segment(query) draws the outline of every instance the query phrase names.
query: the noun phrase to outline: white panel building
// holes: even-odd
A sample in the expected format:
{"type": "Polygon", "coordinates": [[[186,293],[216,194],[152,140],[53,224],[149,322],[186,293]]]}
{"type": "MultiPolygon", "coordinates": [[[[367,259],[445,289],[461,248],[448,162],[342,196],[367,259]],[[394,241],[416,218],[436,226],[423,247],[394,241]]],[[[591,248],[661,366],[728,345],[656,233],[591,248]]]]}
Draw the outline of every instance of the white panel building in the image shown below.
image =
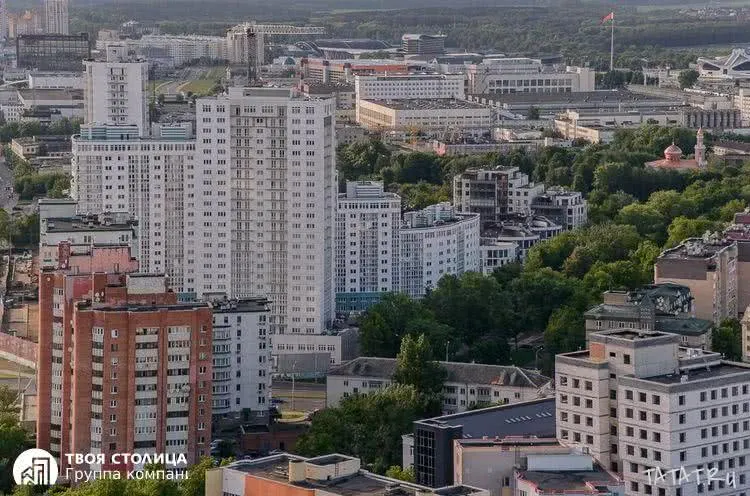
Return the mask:
{"type": "Polygon", "coordinates": [[[397,194],[384,192],[382,183],[378,182],[364,181],[362,182],[348,182],[346,193],[339,194],[336,218],[336,254],[335,258],[336,282],[336,306],[339,311],[349,311],[362,310],[377,302],[383,293],[393,291],[399,287],[399,231],[401,220],[401,199],[397,194]]]}
{"type": "Polygon", "coordinates": [[[405,213],[400,234],[400,290],[415,298],[423,297],[428,289],[435,288],[442,277],[449,274],[458,275],[468,272],[481,270],[480,249],[480,215],[472,213],[466,214],[457,214],[448,202],[430,206],[420,211],[405,213]]]}
{"type": "Polygon", "coordinates": [[[85,122],[122,126],[127,125],[138,126],[139,136],[147,135],[148,123],[147,93],[146,88],[148,80],[148,62],[135,58],[129,51],[126,44],[109,44],[106,50],[106,59],[102,61],[84,61],[85,122]]]}
{"type": "Polygon", "coordinates": [[[357,102],[361,99],[368,100],[417,99],[464,99],[466,94],[465,89],[465,75],[461,74],[399,74],[395,75],[355,75],[355,91],[357,102]]]}
{"type": "Polygon", "coordinates": [[[49,34],[58,34],[69,35],[69,0],[44,0],[45,9],[46,33],[49,34]]]}
{"type": "Polygon", "coordinates": [[[106,212],[128,212],[137,219],[137,234],[139,261],[143,271],[168,274],[171,288],[178,293],[195,293],[194,270],[196,264],[193,249],[186,241],[192,240],[203,220],[196,216],[195,181],[195,142],[190,133],[190,128],[178,124],[171,128],[164,126],[158,130],[161,134],[152,139],[140,138],[138,126],[82,126],[81,134],[72,138],[71,195],[78,203],[77,209],[80,214],[94,214],[106,212]]]}
{"type": "Polygon", "coordinates": [[[236,300],[218,299],[211,302],[213,314],[213,382],[212,397],[214,418],[220,418],[240,420],[244,423],[267,423],[269,419],[268,411],[271,405],[271,354],[270,337],[268,333],[268,301],[262,298],[236,300]]]}
{"type": "Polygon", "coordinates": [[[203,261],[195,266],[196,290],[199,294],[218,290],[232,280],[228,292],[236,298],[262,294],[272,300],[268,326],[272,333],[318,333],[327,328],[334,316],[333,235],[336,190],[334,152],[335,101],[330,98],[301,98],[295,90],[232,87],[227,95],[201,99],[197,103],[197,164],[200,168],[200,179],[196,183],[197,216],[202,222],[202,237],[194,241],[196,259],[203,261]],[[231,261],[225,262],[214,259],[231,242],[231,261]]]}

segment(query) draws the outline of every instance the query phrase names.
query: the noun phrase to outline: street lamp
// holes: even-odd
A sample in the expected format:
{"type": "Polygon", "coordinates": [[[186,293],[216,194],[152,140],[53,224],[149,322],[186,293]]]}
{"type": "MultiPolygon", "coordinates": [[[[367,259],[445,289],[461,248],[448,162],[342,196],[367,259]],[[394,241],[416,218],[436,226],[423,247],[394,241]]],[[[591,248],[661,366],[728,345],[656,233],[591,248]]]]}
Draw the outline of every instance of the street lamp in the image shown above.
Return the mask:
{"type": "Polygon", "coordinates": [[[544,350],[544,346],[542,345],[540,346],[538,346],[535,351],[535,367],[538,371],[539,370],[538,361],[539,353],[544,350]]]}

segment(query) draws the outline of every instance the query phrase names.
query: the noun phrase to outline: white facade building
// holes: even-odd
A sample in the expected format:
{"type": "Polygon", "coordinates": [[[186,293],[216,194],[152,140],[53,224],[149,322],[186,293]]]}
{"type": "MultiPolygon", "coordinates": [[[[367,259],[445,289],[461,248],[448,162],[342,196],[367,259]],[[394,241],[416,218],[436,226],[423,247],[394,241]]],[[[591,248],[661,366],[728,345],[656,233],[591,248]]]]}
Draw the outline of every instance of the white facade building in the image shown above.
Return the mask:
{"type": "Polygon", "coordinates": [[[750,78],[750,48],[737,48],[732,50],[730,54],[726,56],[713,58],[703,57],[699,57],[697,60],[698,71],[701,77],[706,78],[733,79],[746,79],[750,78]]]}
{"type": "Polygon", "coordinates": [[[357,115],[358,123],[367,129],[380,130],[409,130],[413,129],[443,132],[447,129],[489,129],[493,123],[493,111],[488,107],[463,100],[449,99],[410,99],[388,100],[371,100],[359,99],[357,103],[357,115]]]}
{"type": "Polygon", "coordinates": [[[496,239],[482,238],[480,244],[480,255],[482,271],[485,275],[491,275],[496,269],[505,265],[519,261],[518,245],[514,242],[508,241],[500,241],[496,239]]]}
{"type": "Polygon", "coordinates": [[[268,411],[271,405],[271,354],[270,337],[268,331],[268,301],[262,298],[236,300],[218,299],[211,302],[213,314],[213,334],[212,405],[214,418],[238,419],[245,423],[267,423],[269,419],[268,411]]]}
{"type": "Polygon", "coordinates": [[[334,317],[333,237],[335,202],[334,145],[335,105],[332,99],[306,99],[287,89],[230,88],[229,94],[197,100],[196,139],[190,138],[190,125],[158,126],[153,139],[139,139],[137,126],[90,126],[73,140],[72,191],[81,212],[128,211],[139,219],[142,266],[146,271],[169,273],[174,289],[189,298],[220,292],[235,298],[265,296],[271,300],[270,333],[318,333],[328,328],[334,317]]]}
{"type": "MultiPolygon", "coordinates": [[[[106,212],[128,212],[137,219],[137,237],[140,268],[147,272],[168,274],[171,288],[178,293],[196,293],[195,270],[196,262],[193,245],[195,237],[201,236],[202,217],[197,216],[195,192],[197,188],[195,165],[196,145],[188,127],[177,125],[172,128],[159,128],[160,133],[168,138],[158,136],[153,139],[138,138],[139,130],[136,126],[82,126],[81,134],[72,138],[71,195],[78,203],[78,212],[82,214],[94,214],[106,212]]],[[[226,257],[228,253],[219,251],[216,256],[226,257]]]]}
{"type": "MultiPolygon", "coordinates": [[[[502,366],[471,363],[439,362],[449,376],[443,386],[443,412],[448,413],[463,412],[473,406],[494,403],[508,404],[531,400],[547,394],[551,379],[533,371],[513,366],[502,366]]],[[[355,394],[366,394],[389,386],[396,369],[397,360],[393,358],[360,357],[331,369],[326,377],[326,407],[336,407],[343,398],[355,394]]]]}
{"type": "Polygon", "coordinates": [[[45,0],[45,9],[46,31],[47,34],[58,34],[69,35],[69,15],[68,11],[69,7],[69,0],[45,0]]]}
{"type": "Polygon", "coordinates": [[[197,293],[228,290],[235,297],[265,295],[271,300],[270,329],[272,333],[318,333],[326,329],[333,319],[335,302],[333,266],[334,220],[336,193],[334,154],[335,101],[330,98],[300,98],[294,89],[229,88],[229,95],[200,99],[197,103],[197,165],[201,168],[196,190],[197,217],[202,220],[201,237],[194,244],[196,259],[202,261],[195,269],[197,293]],[[211,259],[230,246],[232,259],[225,263],[211,259]],[[216,286],[232,284],[224,289],[216,286]]]}
{"type": "Polygon", "coordinates": [[[465,99],[465,76],[461,74],[403,74],[399,75],[355,75],[355,91],[357,100],[426,99],[465,99]]]}
{"type": "MultiPolygon", "coordinates": [[[[192,35],[144,35],[138,39],[128,39],[116,42],[125,45],[129,49],[150,60],[158,60],[162,61],[166,59],[173,65],[181,65],[197,59],[224,60],[228,59],[227,40],[223,37],[192,35]]],[[[104,49],[113,41],[105,40],[97,41],[97,48],[104,49]]]]}
{"type": "Polygon", "coordinates": [[[595,91],[595,71],[590,68],[569,66],[564,68],[557,68],[543,65],[539,59],[517,58],[499,58],[497,59],[486,59],[482,64],[472,64],[467,67],[468,94],[481,94],[494,93],[498,94],[517,93],[565,93],[595,91]]]}
{"type": "Polygon", "coordinates": [[[133,125],[138,126],[139,136],[147,135],[149,120],[147,102],[148,63],[144,60],[135,59],[129,52],[125,44],[109,44],[107,48],[105,61],[84,61],[85,122],[120,126],[133,125]]]}
{"type": "Polygon", "coordinates": [[[56,73],[50,72],[30,72],[28,75],[28,85],[29,89],[73,89],[84,90],[84,80],[81,73],[75,72],[56,73]]]}
{"type": "Polygon", "coordinates": [[[681,336],[666,333],[631,329],[619,329],[591,334],[589,350],[558,355],[556,359],[557,437],[562,443],[583,446],[605,467],[623,474],[626,495],[661,494],[667,496],[693,496],[698,494],[733,495],[750,490],[747,461],[750,456],[750,367],[746,364],[722,361],[721,354],[677,347],[681,336]],[[656,466],[664,473],[683,467],[687,473],[715,468],[717,481],[698,484],[694,478],[687,485],[669,476],[661,480],[647,475],[646,470],[656,466]],[[728,483],[727,475],[733,476],[734,486],[728,483]]]}
{"type": "Polygon", "coordinates": [[[372,304],[377,302],[383,293],[396,290],[399,286],[399,231],[401,220],[401,200],[398,195],[384,192],[382,182],[347,182],[347,192],[338,196],[338,206],[336,216],[336,254],[335,259],[336,281],[336,306],[339,311],[363,310],[372,304]]]}
{"type": "Polygon", "coordinates": [[[457,214],[449,203],[440,203],[415,212],[405,213],[399,236],[400,242],[400,290],[412,297],[422,297],[429,288],[435,288],[439,280],[446,274],[459,275],[468,272],[481,271],[480,248],[480,214],[457,214]]]}

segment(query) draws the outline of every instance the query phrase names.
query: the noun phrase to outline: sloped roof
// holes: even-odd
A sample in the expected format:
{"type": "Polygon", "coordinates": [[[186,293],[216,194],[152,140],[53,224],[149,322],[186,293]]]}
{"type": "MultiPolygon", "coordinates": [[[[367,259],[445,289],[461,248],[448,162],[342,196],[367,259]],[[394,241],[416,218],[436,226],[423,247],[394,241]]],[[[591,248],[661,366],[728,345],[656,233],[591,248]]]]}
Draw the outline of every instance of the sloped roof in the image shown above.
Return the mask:
{"type": "MultiPolygon", "coordinates": [[[[438,362],[447,372],[447,382],[461,382],[469,384],[476,384],[499,385],[517,387],[539,388],[549,382],[550,378],[530,370],[514,366],[505,366],[471,363],[449,362],[438,362]]],[[[328,376],[352,376],[391,379],[396,369],[396,358],[360,357],[349,362],[330,369],[328,376]]]]}

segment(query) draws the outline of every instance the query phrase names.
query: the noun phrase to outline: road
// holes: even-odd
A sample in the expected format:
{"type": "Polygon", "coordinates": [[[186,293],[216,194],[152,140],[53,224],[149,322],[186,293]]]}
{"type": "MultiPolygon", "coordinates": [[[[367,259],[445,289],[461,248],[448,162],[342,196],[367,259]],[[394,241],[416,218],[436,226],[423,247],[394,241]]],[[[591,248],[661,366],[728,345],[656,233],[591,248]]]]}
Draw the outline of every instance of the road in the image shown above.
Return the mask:
{"type": "Polygon", "coordinates": [[[294,401],[292,401],[292,385],[291,381],[273,381],[272,388],[273,397],[285,401],[278,405],[279,411],[299,411],[306,412],[315,410],[325,408],[326,396],[326,387],[325,383],[315,383],[295,381],[294,394],[294,401]]]}

